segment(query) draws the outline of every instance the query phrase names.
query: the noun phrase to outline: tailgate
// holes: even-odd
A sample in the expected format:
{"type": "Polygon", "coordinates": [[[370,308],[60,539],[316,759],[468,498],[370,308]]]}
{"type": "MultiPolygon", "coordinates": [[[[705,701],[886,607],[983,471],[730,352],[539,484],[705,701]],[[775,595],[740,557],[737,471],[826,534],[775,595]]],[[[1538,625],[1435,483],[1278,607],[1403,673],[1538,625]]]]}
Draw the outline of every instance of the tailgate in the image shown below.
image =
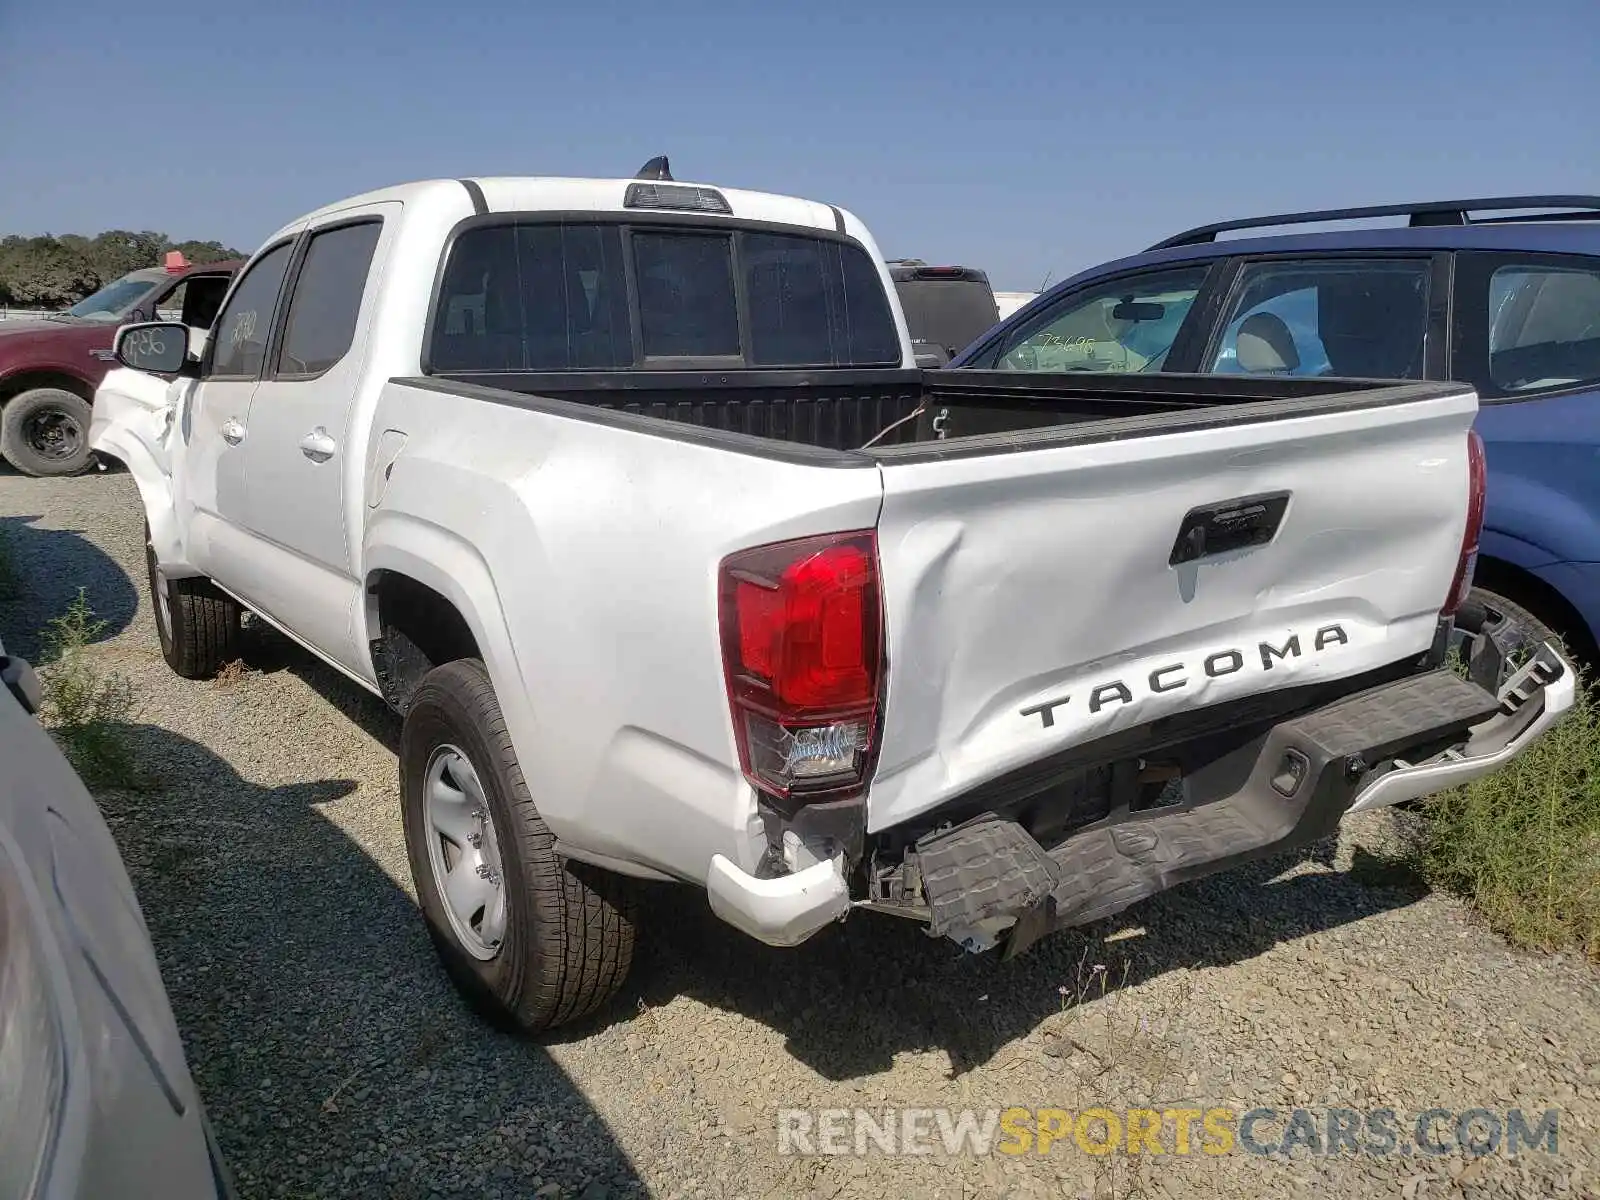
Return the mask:
{"type": "Polygon", "coordinates": [[[882,451],[884,501],[878,531],[888,638],[888,683],[880,755],[868,803],[869,830],[896,825],[1004,773],[1087,741],[1176,713],[1275,689],[1357,674],[1428,650],[1461,553],[1469,486],[1467,437],[1478,403],[1472,390],[1435,384],[1125,420],[1000,437],[970,438],[882,451]]]}

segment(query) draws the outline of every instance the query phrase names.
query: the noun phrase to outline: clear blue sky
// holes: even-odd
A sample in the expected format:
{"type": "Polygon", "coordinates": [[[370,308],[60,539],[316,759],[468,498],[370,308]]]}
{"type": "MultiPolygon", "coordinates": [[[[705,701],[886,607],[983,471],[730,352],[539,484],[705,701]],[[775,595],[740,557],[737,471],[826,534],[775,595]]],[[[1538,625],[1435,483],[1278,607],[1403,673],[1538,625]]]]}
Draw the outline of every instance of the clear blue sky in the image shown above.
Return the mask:
{"type": "Polygon", "coordinates": [[[1141,247],[1190,224],[1260,211],[1509,192],[1600,192],[1600,6],[1592,0],[1394,0],[1312,4],[1261,0],[973,3],[810,0],[806,3],[409,0],[250,0],[237,4],[84,0],[0,0],[0,232],[55,233],[148,228],[250,248],[295,215],[343,196],[406,179],[477,174],[629,175],[654,153],[669,153],[677,177],[802,195],[848,206],[870,224],[887,254],[983,266],[999,288],[1020,289],[1141,247]]]}

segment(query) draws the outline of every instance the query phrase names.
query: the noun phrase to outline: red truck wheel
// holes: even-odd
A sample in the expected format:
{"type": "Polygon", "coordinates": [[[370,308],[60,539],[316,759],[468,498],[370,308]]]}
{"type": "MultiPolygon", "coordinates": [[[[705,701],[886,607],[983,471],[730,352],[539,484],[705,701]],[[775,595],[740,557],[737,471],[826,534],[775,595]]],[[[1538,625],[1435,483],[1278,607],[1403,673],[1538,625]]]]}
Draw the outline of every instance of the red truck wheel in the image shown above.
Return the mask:
{"type": "Polygon", "coordinates": [[[0,454],[22,473],[33,476],[66,476],[81,473],[90,465],[92,455],[89,446],[91,408],[88,402],[71,392],[52,388],[39,388],[20,393],[7,402],[0,412],[0,454]]]}

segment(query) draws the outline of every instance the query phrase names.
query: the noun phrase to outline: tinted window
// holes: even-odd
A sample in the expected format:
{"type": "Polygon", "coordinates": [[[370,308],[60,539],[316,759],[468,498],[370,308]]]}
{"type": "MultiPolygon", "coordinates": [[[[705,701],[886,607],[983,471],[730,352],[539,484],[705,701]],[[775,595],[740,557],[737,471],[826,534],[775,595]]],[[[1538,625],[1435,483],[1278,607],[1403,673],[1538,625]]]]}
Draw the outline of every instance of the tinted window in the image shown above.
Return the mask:
{"type": "Polygon", "coordinates": [[[1600,268],[1581,269],[1546,266],[1503,266],[1492,274],[1489,291],[1489,373],[1495,386],[1510,393],[1564,387],[1600,379],[1600,268]]]}
{"type": "Polygon", "coordinates": [[[288,262],[291,243],[285,243],[267,252],[249,268],[233,293],[218,320],[212,343],[213,353],[210,374],[214,376],[255,377],[261,369],[278,295],[288,262]]]}
{"type": "Polygon", "coordinates": [[[880,274],[869,256],[857,245],[800,234],[667,230],[658,227],[534,222],[477,227],[458,237],[445,266],[433,319],[428,369],[438,372],[656,368],[686,359],[725,358],[765,368],[898,365],[902,348],[880,274]],[[631,320],[625,253],[631,253],[637,321],[631,320]]]}
{"type": "Polygon", "coordinates": [[[943,279],[914,278],[896,281],[896,287],[911,338],[940,346],[952,356],[978,339],[995,325],[999,316],[994,294],[987,282],[977,279],[943,279]]]}
{"type": "Polygon", "coordinates": [[[844,318],[848,335],[848,364],[861,366],[899,363],[901,351],[898,332],[895,326],[882,281],[871,258],[857,246],[840,246],[840,258],[845,305],[844,318]]]}
{"type": "Polygon", "coordinates": [[[1415,379],[1423,378],[1430,266],[1426,260],[1326,260],[1306,262],[1254,262],[1245,265],[1224,322],[1222,337],[1208,369],[1214,372],[1300,376],[1329,375],[1374,378],[1415,379]]]}
{"type": "Polygon", "coordinates": [[[898,337],[879,277],[867,256],[856,247],[797,235],[749,233],[742,237],[740,251],[750,322],[748,361],[756,366],[812,366],[871,365],[899,362],[898,337]]]}
{"type": "Polygon", "coordinates": [[[684,357],[737,356],[740,349],[731,257],[731,236],[720,234],[689,234],[635,231],[633,240],[643,356],[648,357],[684,357]]]}
{"type": "Polygon", "coordinates": [[[1206,264],[1101,282],[1066,296],[1007,336],[995,365],[1001,371],[1136,373],[1160,371],[1209,270],[1206,264]]]}
{"type": "Polygon", "coordinates": [[[381,229],[381,222],[371,221],[333,229],[312,235],[291,296],[282,344],[278,357],[278,373],[285,375],[314,375],[324,373],[344,357],[352,343],[368,274],[381,229]]]}
{"type": "Polygon", "coordinates": [[[488,226],[468,231],[457,239],[442,281],[434,322],[429,368],[440,371],[486,371],[614,369],[632,364],[619,230],[614,226],[545,224],[488,226]]]}

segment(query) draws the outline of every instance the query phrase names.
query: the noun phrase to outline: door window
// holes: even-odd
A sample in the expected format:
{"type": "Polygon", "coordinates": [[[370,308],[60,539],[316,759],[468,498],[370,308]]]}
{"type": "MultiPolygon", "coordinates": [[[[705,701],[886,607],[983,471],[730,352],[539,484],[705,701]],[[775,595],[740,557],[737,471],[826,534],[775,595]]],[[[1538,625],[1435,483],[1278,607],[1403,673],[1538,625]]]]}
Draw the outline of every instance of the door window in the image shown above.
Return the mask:
{"type": "Polygon", "coordinates": [[[383,223],[371,220],[313,233],[295,282],[278,359],[279,378],[311,378],[325,373],[345,356],[353,341],[366,282],[383,223]]]}
{"type": "Polygon", "coordinates": [[[209,378],[255,378],[261,370],[279,293],[288,263],[292,242],[285,242],[267,252],[250,267],[229,299],[217,323],[217,332],[212,342],[212,360],[208,374],[209,378]]]}
{"type": "Polygon", "coordinates": [[[194,329],[206,330],[211,327],[227,291],[230,279],[228,275],[191,275],[183,280],[157,304],[155,320],[180,322],[194,329]]]}
{"type": "Polygon", "coordinates": [[[1069,295],[1019,329],[1013,331],[1001,348],[994,369],[1007,371],[1136,373],[1161,371],[1210,269],[1208,264],[1198,265],[1105,281],[1069,295]]]}
{"type": "Polygon", "coordinates": [[[1423,377],[1428,311],[1428,260],[1381,260],[1258,261],[1245,264],[1223,323],[1222,334],[1208,368],[1212,373],[1415,379],[1423,377]]]}
{"type": "Polygon", "coordinates": [[[1600,380],[1600,268],[1572,268],[1544,265],[1506,265],[1496,269],[1490,279],[1488,351],[1490,379],[1498,390],[1509,393],[1561,388],[1600,380]]]}

